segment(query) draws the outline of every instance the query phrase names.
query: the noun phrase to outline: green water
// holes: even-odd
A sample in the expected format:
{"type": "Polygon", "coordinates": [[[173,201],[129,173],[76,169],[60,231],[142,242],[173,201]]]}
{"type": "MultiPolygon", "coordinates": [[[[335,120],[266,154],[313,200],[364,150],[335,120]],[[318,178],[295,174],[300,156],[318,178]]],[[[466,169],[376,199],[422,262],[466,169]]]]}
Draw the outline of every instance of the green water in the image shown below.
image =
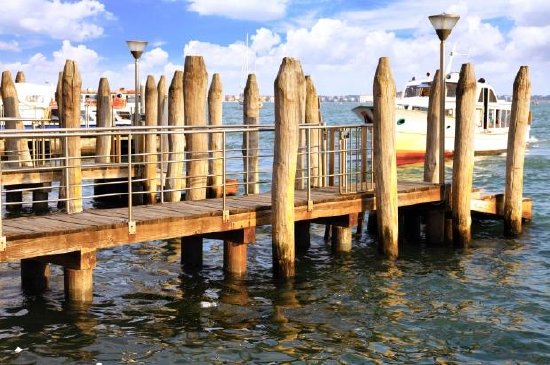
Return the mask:
{"type": "MultiPolygon", "coordinates": [[[[354,239],[352,252],[336,257],[322,239],[323,227],[313,226],[312,248],[296,261],[297,277],[293,283],[281,285],[272,280],[270,230],[264,227],[258,229],[258,242],[249,247],[248,274],[244,281],[225,281],[222,270],[223,246],[219,241],[205,241],[205,269],[196,274],[184,274],[180,268],[178,243],[158,241],[100,251],[94,277],[94,301],[89,307],[75,307],[64,303],[62,271],[53,266],[50,289],[41,296],[28,296],[20,291],[19,263],[0,264],[0,364],[123,363],[170,364],[275,363],[387,363],[550,364],[550,127],[550,106],[533,106],[534,123],[531,134],[538,140],[529,147],[525,169],[525,194],[534,199],[534,219],[519,239],[503,239],[501,222],[484,221],[475,223],[473,246],[465,252],[418,242],[400,248],[401,256],[395,263],[384,260],[378,255],[375,240],[366,233],[354,239]]],[[[497,156],[475,159],[476,186],[495,192],[503,192],[505,157],[497,156]]],[[[324,104],[323,110],[326,123],[354,122],[350,104],[324,104]]],[[[228,105],[226,111],[236,122],[240,117],[236,105],[228,105]]],[[[418,176],[420,168],[400,169],[400,176],[418,176]]],[[[269,105],[262,109],[266,120],[273,121],[269,105]]]]}

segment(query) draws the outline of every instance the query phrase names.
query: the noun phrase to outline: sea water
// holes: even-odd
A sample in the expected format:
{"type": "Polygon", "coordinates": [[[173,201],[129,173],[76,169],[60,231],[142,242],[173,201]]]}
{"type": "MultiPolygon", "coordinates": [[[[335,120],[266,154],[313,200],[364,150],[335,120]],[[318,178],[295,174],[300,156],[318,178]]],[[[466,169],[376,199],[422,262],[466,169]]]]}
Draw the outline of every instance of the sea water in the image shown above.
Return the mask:
{"type": "MultiPolygon", "coordinates": [[[[249,247],[248,274],[243,281],[226,281],[222,273],[223,243],[206,240],[204,247],[204,270],[193,274],[183,273],[179,263],[178,241],[156,241],[99,251],[94,277],[94,300],[90,306],[76,306],[64,302],[62,270],[53,265],[50,289],[40,296],[26,295],[20,290],[19,263],[0,263],[0,364],[123,363],[170,364],[275,363],[468,363],[549,364],[550,360],[550,130],[550,105],[532,106],[534,124],[531,131],[534,142],[529,146],[525,166],[525,195],[533,198],[533,220],[518,239],[509,239],[502,236],[502,222],[478,221],[473,224],[473,245],[465,251],[418,242],[404,246],[397,261],[388,261],[378,256],[375,239],[366,233],[353,240],[353,249],[349,254],[334,256],[322,237],[323,227],[313,225],[311,250],[296,259],[296,280],[282,285],[272,280],[270,228],[261,226],[257,231],[257,242],[249,247]]],[[[490,192],[503,192],[505,156],[475,158],[475,186],[490,192]]],[[[322,104],[324,122],[328,124],[355,122],[351,110],[355,104],[322,104]]],[[[238,124],[243,118],[238,104],[224,104],[226,123],[238,124]]],[[[399,168],[400,178],[420,178],[422,167],[399,168]]],[[[266,103],[262,111],[262,123],[273,123],[273,104],[266,103]]]]}

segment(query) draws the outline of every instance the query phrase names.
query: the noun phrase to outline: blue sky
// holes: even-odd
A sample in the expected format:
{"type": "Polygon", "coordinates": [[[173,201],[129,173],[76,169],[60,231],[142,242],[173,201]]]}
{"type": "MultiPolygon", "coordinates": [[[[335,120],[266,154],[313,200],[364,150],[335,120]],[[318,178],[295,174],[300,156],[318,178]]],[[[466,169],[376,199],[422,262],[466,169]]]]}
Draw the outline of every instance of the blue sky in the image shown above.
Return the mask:
{"type": "Polygon", "coordinates": [[[320,94],[371,94],[373,76],[379,57],[389,57],[398,91],[410,77],[432,72],[438,67],[439,42],[427,17],[444,11],[460,14],[461,18],[448,41],[448,50],[454,47],[459,56],[455,57],[453,70],[458,71],[461,63],[470,62],[474,64],[477,77],[483,77],[493,84],[499,94],[510,94],[514,78],[521,64],[530,66],[534,94],[550,94],[550,11],[550,0],[465,0],[459,1],[433,0],[423,1],[397,0],[391,1],[325,0],[18,0],[3,0],[0,16],[0,66],[14,73],[23,69],[29,82],[55,83],[66,59],[78,61],[84,87],[96,88],[101,76],[108,77],[111,87],[133,87],[133,61],[124,40],[142,39],[150,42],[140,63],[142,81],[151,73],[157,80],[163,73],[170,80],[175,69],[183,69],[184,56],[190,54],[203,56],[210,76],[215,72],[221,73],[225,94],[236,94],[241,91],[240,80],[244,56],[248,51],[249,71],[257,73],[261,94],[273,95],[273,82],[283,56],[291,56],[300,59],[305,73],[311,75],[320,94]],[[245,34],[249,34],[249,49],[245,47],[245,34]]]}

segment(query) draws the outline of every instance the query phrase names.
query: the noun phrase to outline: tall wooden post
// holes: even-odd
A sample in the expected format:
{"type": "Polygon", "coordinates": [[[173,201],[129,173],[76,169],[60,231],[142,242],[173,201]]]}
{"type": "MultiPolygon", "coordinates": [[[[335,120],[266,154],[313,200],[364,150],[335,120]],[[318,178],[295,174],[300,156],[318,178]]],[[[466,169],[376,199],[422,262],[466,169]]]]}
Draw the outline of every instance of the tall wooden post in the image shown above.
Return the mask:
{"type": "MultiPolygon", "coordinates": [[[[157,181],[157,137],[154,129],[148,129],[145,138],[145,147],[144,151],[145,155],[143,160],[145,165],[143,170],[144,174],[144,186],[146,193],[145,197],[148,204],[156,203],[157,181]]],[[[158,92],[154,76],[150,75],[147,78],[145,92],[145,123],[147,127],[153,127],[157,125],[158,99],[158,92]]]]}
{"type": "MultiPolygon", "coordinates": [[[[76,213],[82,211],[81,162],[80,136],[66,137],[66,142],[63,143],[63,147],[64,155],[68,160],[66,168],[63,171],[63,179],[68,183],[66,196],[68,200],[66,208],[69,213],[76,213]]],[[[80,128],[80,100],[82,83],[76,62],[71,60],[67,60],[64,66],[62,84],[62,100],[63,110],[62,118],[67,128],[80,128]]]]}
{"type": "MultiPolygon", "coordinates": [[[[305,124],[311,124],[318,125],[321,123],[319,105],[319,100],[315,86],[310,75],[305,75],[306,89],[305,120],[305,124]]],[[[313,187],[320,187],[320,177],[319,162],[320,158],[319,153],[320,133],[320,129],[313,129],[309,132],[310,154],[310,174],[311,180],[310,185],[313,187]]]]}
{"type": "MultiPolygon", "coordinates": [[[[440,145],[439,140],[440,100],[441,87],[439,73],[441,71],[437,70],[434,76],[430,89],[427,118],[426,151],[424,161],[424,182],[439,183],[439,149],[440,145]]],[[[444,241],[445,207],[436,208],[428,210],[426,214],[426,238],[429,243],[440,243],[444,241]]]]}
{"type": "MultiPolygon", "coordinates": [[[[206,117],[205,104],[208,80],[207,79],[207,73],[203,58],[200,56],[186,56],[185,60],[184,81],[185,126],[196,127],[206,126],[206,117]]],[[[187,200],[200,200],[206,198],[206,190],[208,170],[208,135],[202,133],[186,134],[187,168],[187,181],[188,183],[187,200]]]]}
{"type": "MultiPolygon", "coordinates": [[[[246,186],[245,192],[248,194],[259,194],[259,162],[258,158],[259,136],[259,132],[253,131],[243,133],[243,142],[242,147],[244,171],[244,178],[246,186]]],[[[249,74],[244,92],[243,117],[243,124],[253,128],[259,126],[260,106],[260,95],[255,74],[249,74]]]]}
{"type": "MultiPolygon", "coordinates": [[[[165,75],[161,75],[157,87],[158,102],[157,119],[157,126],[168,126],[168,93],[166,83],[166,79],[165,75]]],[[[169,144],[168,139],[168,135],[165,133],[167,129],[161,129],[162,132],[159,139],[160,143],[159,150],[160,155],[159,158],[159,165],[162,172],[166,171],[166,162],[168,158],[168,148],[169,144]]],[[[161,185],[163,182],[161,180],[161,185]]]]}
{"type": "MultiPolygon", "coordinates": [[[[184,93],[185,125],[198,127],[206,125],[205,103],[208,83],[206,68],[202,56],[186,56],[185,60],[184,79],[184,93]]],[[[186,134],[187,178],[188,189],[186,195],[186,200],[200,200],[206,198],[206,190],[208,171],[208,135],[202,133],[186,134]]],[[[202,267],[202,237],[182,237],[182,262],[185,267],[190,269],[194,269],[202,267]]]]}
{"type": "Polygon", "coordinates": [[[523,171],[525,151],[529,121],[529,115],[531,92],[531,84],[529,74],[529,70],[527,66],[521,66],[517,74],[514,82],[512,106],[511,117],[508,138],[506,166],[506,181],[504,201],[504,231],[506,236],[514,236],[519,235],[522,231],[522,210],[523,188],[523,171]]]}
{"type": "Polygon", "coordinates": [[[274,84],[275,106],[275,140],[273,166],[272,191],[272,229],[273,263],[275,275],[282,278],[294,277],[295,273],[294,261],[295,257],[294,226],[295,219],[294,202],[295,191],[294,186],[296,173],[299,124],[302,119],[305,91],[305,80],[300,62],[292,58],[284,57],[274,84]]]}
{"type": "MultiPolygon", "coordinates": [[[[209,165],[209,172],[210,180],[208,184],[211,192],[210,196],[215,198],[223,196],[223,133],[211,133],[209,141],[209,147],[211,159],[209,165]]],[[[212,78],[208,94],[208,107],[209,125],[215,127],[222,125],[223,107],[223,87],[220,74],[219,73],[215,73],[212,78]]]]}
{"type": "Polygon", "coordinates": [[[166,187],[165,200],[169,202],[176,202],[181,200],[182,189],[185,187],[184,173],[185,143],[185,137],[182,129],[184,122],[183,78],[184,74],[183,71],[175,71],[169,88],[168,103],[168,125],[176,128],[170,129],[169,140],[169,160],[166,181],[166,187]]]}
{"type": "Polygon", "coordinates": [[[474,122],[476,99],[476,89],[477,85],[473,64],[463,64],[460,73],[459,81],[457,87],[455,140],[453,160],[452,202],[453,234],[453,243],[458,246],[465,246],[469,244],[471,239],[471,214],[470,210],[472,186],[473,182],[474,148],[474,122]]]}
{"type": "Polygon", "coordinates": [[[55,98],[58,110],[59,121],[60,127],[64,128],[65,124],[62,118],[63,116],[63,106],[62,89],[63,73],[62,71],[58,73],[58,80],[55,93],[55,98]]]}
{"type": "Polygon", "coordinates": [[[388,58],[381,57],[375,74],[373,87],[374,125],[374,150],[376,205],[378,225],[378,235],[382,251],[388,258],[398,258],[398,213],[397,188],[395,137],[395,86],[388,58]]]}
{"type": "MultiPolygon", "coordinates": [[[[97,101],[97,127],[104,128],[108,128],[112,127],[112,117],[111,94],[108,80],[104,76],[99,81],[97,101]]],[[[106,164],[110,163],[111,143],[111,136],[107,135],[101,135],[96,138],[96,151],[95,162],[106,164]]]]}

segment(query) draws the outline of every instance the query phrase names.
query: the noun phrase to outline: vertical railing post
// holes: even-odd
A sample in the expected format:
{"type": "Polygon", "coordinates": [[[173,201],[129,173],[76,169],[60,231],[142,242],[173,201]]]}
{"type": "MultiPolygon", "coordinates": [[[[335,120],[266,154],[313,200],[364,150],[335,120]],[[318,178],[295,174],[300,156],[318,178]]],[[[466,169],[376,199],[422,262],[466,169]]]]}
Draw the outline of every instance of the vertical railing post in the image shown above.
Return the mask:
{"type": "Polygon", "coordinates": [[[308,211],[312,211],[313,209],[313,201],[311,197],[311,187],[312,183],[311,174],[311,129],[307,127],[306,134],[307,161],[306,163],[307,173],[306,177],[307,185],[307,199],[308,211]]]}
{"type": "Polygon", "coordinates": [[[132,155],[132,131],[128,135],[128,159],[127,163],[128,167],[128,228],[129,234],[136,234],[136,225],[133,219],[133,210],[132,212],[133,201],[132,174],[133,176],[132,155]]]}
{"type": "Polygon", "coordinates": [[[229,218],[229,210],[227,209],[226,196],[227,191],[226,186],[226,132],[224,129],[222,137],[222,146],[223,144],[222,153],[222,158],[223,162],[222,166],[223,196],[223,220],[224,222],[228,222],[229,218]]]}

